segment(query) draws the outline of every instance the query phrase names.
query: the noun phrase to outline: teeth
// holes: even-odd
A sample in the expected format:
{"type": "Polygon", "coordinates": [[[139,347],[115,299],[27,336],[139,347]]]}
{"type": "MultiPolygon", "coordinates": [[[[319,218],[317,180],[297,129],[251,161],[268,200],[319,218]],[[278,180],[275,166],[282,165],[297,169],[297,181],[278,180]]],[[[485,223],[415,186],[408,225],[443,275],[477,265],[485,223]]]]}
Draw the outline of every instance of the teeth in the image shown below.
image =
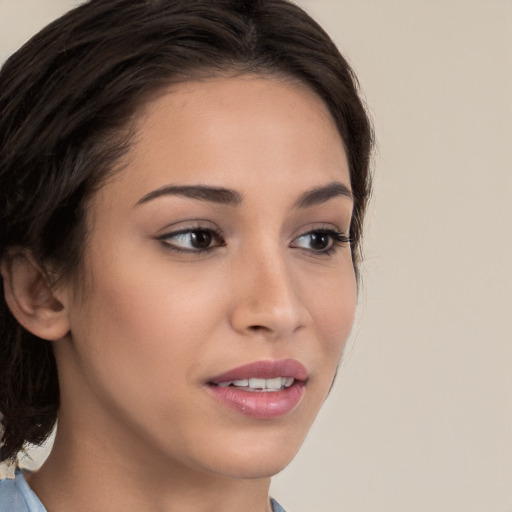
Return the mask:
{"type": "Polygon", "coordinates": [[[288,377],[287,378],[281,377],[269,379],[253,378],[222,382],[216,384],[220,387],[226,388],[231,386],[234,387],[247,388],[244,390],[251,391],[255,390],[264,391],[277,391],[291,386],[294,382],[294,378],[288,377]]]}
{"type": "MultiPolygon", "coordinates": [[[[270,390],[278,390],[282,388],[284,384],[283,379],[279,377],[275,378],[266,380],[266,384],[265,387],[270,390]]],[[[253,387],[252,384],[251,387],[253,387]]]]}
{"type": "Polygon", "coordinates": [[[253,378],[249,378],[249,387],[253,389],[263,389],[267,387],[266,384],[266,379],[253,378]]]}

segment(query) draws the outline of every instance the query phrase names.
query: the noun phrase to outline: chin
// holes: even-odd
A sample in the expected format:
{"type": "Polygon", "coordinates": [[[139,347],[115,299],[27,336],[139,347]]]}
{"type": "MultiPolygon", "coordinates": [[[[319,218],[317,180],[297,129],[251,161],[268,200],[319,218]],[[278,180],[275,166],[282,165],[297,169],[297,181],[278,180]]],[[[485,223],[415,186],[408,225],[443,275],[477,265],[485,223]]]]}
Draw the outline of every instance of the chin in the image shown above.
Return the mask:
{"type": "Polygon", "coordinates": [[[294,458],[302,444],[303,438],[295,439],[291,435],[284,439],[272,439],[272,433],[265,437],[253,439],[251,443],[235,443],[225,446],[210,458],[212,462],[209,469],[227,478],[242,479],[248,479],[269,478],[282,471],[294,458]]]}
{"type": "Polygon", "coordinates": [[[281,472],[293,459],[297,451],[292,454],[262,454],[258,457],[254,457],[249,460],[243,457],[233,459],[226,464],[221,468],[216,468],[216,471],[226,478],[235,479],[256,479],[269,478],[281,472]]]}

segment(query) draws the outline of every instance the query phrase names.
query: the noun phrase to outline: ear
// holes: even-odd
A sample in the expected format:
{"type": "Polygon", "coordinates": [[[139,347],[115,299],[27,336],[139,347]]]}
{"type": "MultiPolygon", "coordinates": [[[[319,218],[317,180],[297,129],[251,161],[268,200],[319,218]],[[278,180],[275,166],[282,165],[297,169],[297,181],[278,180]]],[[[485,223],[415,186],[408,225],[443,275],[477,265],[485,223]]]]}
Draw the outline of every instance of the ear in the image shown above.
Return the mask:
{"type": "Polygon", "coordinates": [[[57,299],[46,275],[29,252],[24,250],[17,250],[10,253],[3,259],[0,266],[4,284],[4,292],[6,301],[12,313],[19,323],[27,330],[40,338],[48,340],[57,340],[63,338],[69,331],[69,323],[66,309],[62,303],[57,299]]]}

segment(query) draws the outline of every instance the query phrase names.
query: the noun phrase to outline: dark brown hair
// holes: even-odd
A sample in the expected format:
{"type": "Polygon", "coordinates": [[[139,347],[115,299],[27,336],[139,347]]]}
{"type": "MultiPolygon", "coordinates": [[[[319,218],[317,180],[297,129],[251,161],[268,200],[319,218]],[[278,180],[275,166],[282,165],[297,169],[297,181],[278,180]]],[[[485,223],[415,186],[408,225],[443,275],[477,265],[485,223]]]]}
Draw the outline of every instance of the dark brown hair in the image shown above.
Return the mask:
{"type": "MultiPolygon", "coordinates": [[[[339,129],[348,156],[352,190],[355,202],[350,237],[356,273],[363,217],[370,192],[369,162],[372,144],[372,129],[358,92],[357,81],[350,67],[325,32],[301,9],[287,0],[90,0],[52,23],[35,36],[7,61],[0,72],[0,258],[4,258],[9,247],[26,247],[43,267],[50,263],[63,274],[72,275],[79,267],[85,239],[84,212],[86,201],[129,147],[128,128],[142,105],[152,93],[169,84],[203,76],[234,74],[273,75],[297,80],[316,92],[328,107],[339,129]]],[[[25,442],[40,443],[46,439],[55,423],[59,404],[59,391],[56,366],[50,342],[38,338],[19,326],[2,298],[0,305],[0,407],[3,429],[0,461],[14,458],[25,442]]]]}

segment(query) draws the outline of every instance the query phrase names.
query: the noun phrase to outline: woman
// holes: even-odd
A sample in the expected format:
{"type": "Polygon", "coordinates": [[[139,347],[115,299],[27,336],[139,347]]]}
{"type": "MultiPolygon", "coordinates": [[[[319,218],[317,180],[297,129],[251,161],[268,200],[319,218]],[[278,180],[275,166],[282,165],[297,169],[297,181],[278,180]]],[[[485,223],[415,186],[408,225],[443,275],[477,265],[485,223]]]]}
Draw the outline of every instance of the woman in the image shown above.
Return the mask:
{"type": "Polygon", "coordinates": [[[350,68],[323,30],[294,4],[284,0],[91,0],[48,26],[5,63],[0,75],[1,266],[5,299],[2,303],[0,410],[3,415],[2,460],[13,460],[26,442],[41,443],[59,420],[53,451],[39,471],[0,482],[0,509],[39,511],[84,510],[107,511],[166,510],[283,511],[268,495],[270,478],[291,462],[329,391],[353,320],[362,222],[370,187],[371,129],[350,68]]]}

